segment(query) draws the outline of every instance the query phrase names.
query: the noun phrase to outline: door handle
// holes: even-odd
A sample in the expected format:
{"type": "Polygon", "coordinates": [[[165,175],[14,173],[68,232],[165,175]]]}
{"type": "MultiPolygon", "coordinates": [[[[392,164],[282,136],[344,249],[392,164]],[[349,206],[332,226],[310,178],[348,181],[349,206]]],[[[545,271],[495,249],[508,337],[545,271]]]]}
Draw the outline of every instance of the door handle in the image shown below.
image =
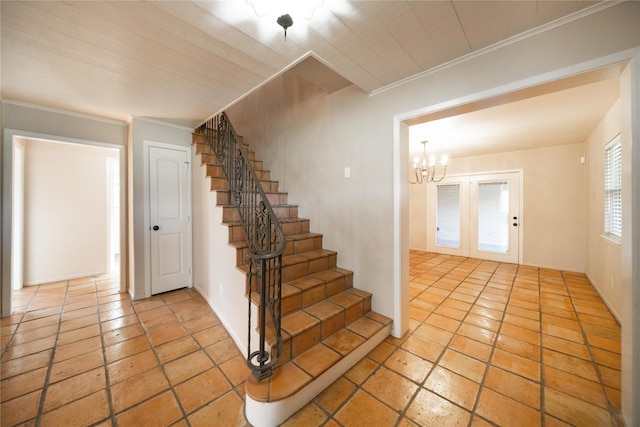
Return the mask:
{"type": "Polygon", "coordinates": [[[158,225],[154,225],[152,229],[155,231],[158,231],[160,227],[158,225]]]}
{"type": "Polygon", "coordinates": [[[519,224],[514,222],[513,225],[513,226],[517,226],[519,224]]]}

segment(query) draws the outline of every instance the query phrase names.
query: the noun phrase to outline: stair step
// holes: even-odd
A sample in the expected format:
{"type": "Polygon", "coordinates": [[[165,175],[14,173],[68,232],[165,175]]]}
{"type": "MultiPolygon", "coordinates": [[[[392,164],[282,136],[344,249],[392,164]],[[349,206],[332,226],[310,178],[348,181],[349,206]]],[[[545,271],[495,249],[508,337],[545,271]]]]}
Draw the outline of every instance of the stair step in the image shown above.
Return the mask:
{"type": "MultiPolygon", "coordinates": [[[[322,249],[322,234],[314,233],[303,233],[299,234],[285,236],[287,242],[283,256],[298,254],[322,249]]],[[[249,264],[249,251],[242,227],[233,227],[230,233],[238,233],[235,235],[230,235],[229,244],[236,248],[237,253],[236,258],[237,264],[249,264]]]]}
{"type": "Polygon", "coordinates": [[[336,268],[337,254],[335,251],[321,249],[298,254],[283,256],[282,265],[283,265],[282,272],[283,282],[289,282],[316,273],[332,268],[336,268]]]}
{"type": "MultiPolygon", "coordinates": [[[[283,233],[287,236],[309,233],[309,229],[310,223],[309,219],[301,218],[281,218],[279,221],[283,229],[283,233]]],[[[244,242],[246,246],[245,236],[242,225],[238,219],[234,221],[224,221],[223,224],[228,226],[230,231],[229,238],[229,243],[236,245],[239,242],[244,242]]]]}
{"type": "MultiPolygon", "coordinates": [[[[310,275],[319,274],[319,277],[326,275],[325,270],[337,270],[336,264],[337,258],[337,252],[324,249],[319,249],[297,254],[283,256],[282,261],[282,279],[284,284],[310,275]]],[[[250,271],[248,262],[243,264],[237,265],[237,268],[246,274],[250,271]]],[[[339,276],[337,272],[330,277],[339,276]]]]}
{"type": "MultiPolygon", "coordinates": [[[[272,208],[276,217],[278,220],[288,218],[297,218],[298,214],[298,205],[282,204],[272,204],[272,208]]],[[[240,221],[240,214],[237,208],[233,206],[230,205],[226,206],[221,206],[223,210],[223,222],[240,221]]]]}
{"type": "MultiPolygon", "coordinates": [[[[270,377],[259,382],[251,374],[245,384],[247,396],[253,401],[265,403],[271,403],[285,400],[297,394],[323,375],[332,373],[336,377],[347,370],[379,343],[387,334],[391,323],[390,319],[377,313],[370,311],[355,321],[318,340],[315,344],[306,346],[306,350],[290,358],[286,362],[279,364],[270,377]],[[345,365],[342,361],[349,362],[338,371],[333,373],[340,364],[345,365]],[[359,352],[364,354],[350,357],[359,352]]],[[[294,319],[304,322],[299,329],[304,329],[311,341],[321,333],[318,329],[318,325],[305,316],[299,316],[294,319]]],[[[294,346],[286,346],[290,348],[297,347],[294,340],[294,346]]],[[[327,315],[331,311],[327,308],[327,315]]],[[[314,389],[310,393],[317,393],[314,389]]]]}
{"type": "MultiPolygon", "coordinates": [[[[285,310],[291,309],[283,298],[283,313],[281,326],[282,330],[283,343],[290,341],[281,355],[286,361],[296,357],[303,352],[342,329],[357,321],[371,311],[371,294],[351,288],[329,298],[321,300],[301,309],[285,314],[285,310]]],[[[290,295],[296,295],[296,290],[291,286],[283,285],[283,294],[290,295]]],[[[267,342],[275,350],[276,343],[272,333],[268,335],[267,342]]],[[[252,302],[257,305],[260,295],[254,292],[252,296],[252,302]]]]}

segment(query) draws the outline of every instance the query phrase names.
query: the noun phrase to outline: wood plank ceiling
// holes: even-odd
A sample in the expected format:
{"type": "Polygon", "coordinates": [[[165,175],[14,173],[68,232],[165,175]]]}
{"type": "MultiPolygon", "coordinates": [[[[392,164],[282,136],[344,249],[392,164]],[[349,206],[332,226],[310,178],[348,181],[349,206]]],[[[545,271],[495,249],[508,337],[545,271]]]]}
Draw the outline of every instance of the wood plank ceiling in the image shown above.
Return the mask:
{"type": "Polygon", "coordinates": [[[589,8],[598,2],[580,1],[359,1],[325,0],[309,22],[295,17],[285,42],[281,28],[270,19],[258,17],[251,6],[242,0],[201,2],[129,1],[30,1],[0,2],[1,24],[1,65],[2,99],[30,103],[124,120],[134,116],[149,117],[191,127],[196,125],[311,53],[353,84],[370,93],[529,30],[589,8]]]}

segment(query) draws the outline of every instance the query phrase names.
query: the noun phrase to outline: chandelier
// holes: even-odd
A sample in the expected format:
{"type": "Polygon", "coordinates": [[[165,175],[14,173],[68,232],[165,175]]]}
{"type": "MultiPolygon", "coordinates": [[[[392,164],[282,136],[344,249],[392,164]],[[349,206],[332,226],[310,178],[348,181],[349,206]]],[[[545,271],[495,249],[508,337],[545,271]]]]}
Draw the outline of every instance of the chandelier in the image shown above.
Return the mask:
{"type": "Polygon", "coordinates": [[[426,146],[429,141],[420,141],[423,146],[423,155],[422,159],[415,157],[413,165],[413,170],[415,174],[415,181],[409,180],[410,184],[416,184],[436,182],[436,183],[442,181],[446,175],[447,161],[447,156],[443,155],[441,158],[441,171],[438,172],[434,155],[429,156],[427,160],[426,151],[426,146]],[[439,179],[435,176],[441,173],[439,179]]]}

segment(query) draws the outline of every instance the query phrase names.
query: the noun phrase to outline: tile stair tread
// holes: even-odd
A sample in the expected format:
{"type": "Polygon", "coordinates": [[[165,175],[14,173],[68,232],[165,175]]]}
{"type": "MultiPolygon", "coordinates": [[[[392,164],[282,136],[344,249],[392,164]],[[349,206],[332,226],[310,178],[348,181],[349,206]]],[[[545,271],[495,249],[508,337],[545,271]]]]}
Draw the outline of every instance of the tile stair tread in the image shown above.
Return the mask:
{"type": "Polygon", "coordinates": [[[246,393],[256,401],[265,402],[274,402],[292,396],[321,375],[357,348],[383,328],[391,323],[391,319],[378,313],[370,311],[354,322],[344,327],[304,352],[274,369],[272,376],[258,382],[251,374],[245,384],[246,393]]]}

